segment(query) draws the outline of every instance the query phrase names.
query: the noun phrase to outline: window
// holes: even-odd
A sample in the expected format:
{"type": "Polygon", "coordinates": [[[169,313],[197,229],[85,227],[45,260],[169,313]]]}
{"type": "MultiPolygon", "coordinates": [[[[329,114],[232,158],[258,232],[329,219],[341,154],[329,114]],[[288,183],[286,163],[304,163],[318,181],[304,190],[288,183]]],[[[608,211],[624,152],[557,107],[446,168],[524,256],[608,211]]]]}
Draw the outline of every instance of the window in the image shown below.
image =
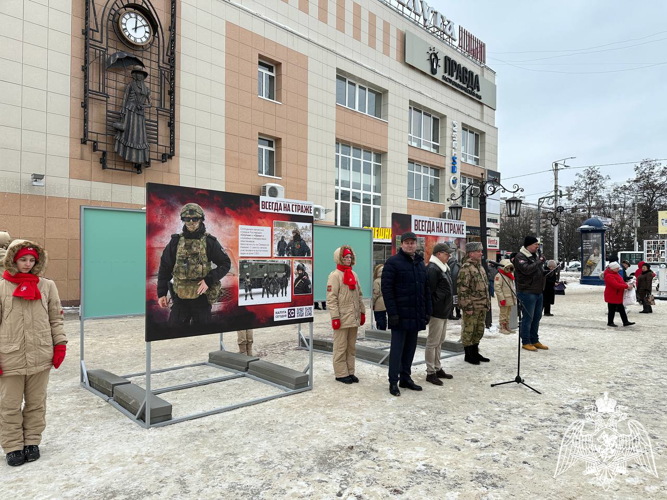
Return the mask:
{"type": "Polygon", "coordinates": [[[479,157],[480,141],[480,134],[462,127],[461,144],[461,151],[462,161],[468,163],[476,165],[480,165],[479,157]]]}
{"type": "Polygon", "coordinates": [[[336,143],[335,165],[336,171],[335,189],[336,209],[336,225],[355,227],[367,227],[380,226],[381,204],[381,184],[382,176],[381,155],[370,151],[344,144],[336,143]]]}
{"type": "MultiPolygon", "coordinates": [[[[467,190],[461,201],[461,205],[465,208],[475,209],[479,209],[479,188],[474,187],[467,190]]],[[[465,176],[461,176],[461,187],[462,191],[469,185],[473,183],[473,179],[465,176]]]]}
{"type": "Polygon", "coordinates": [[[258,173],[261,175],[272,176],[276,176],[275,171],[275,144],[273,140],[259,137],[258,144],[258,173]]]}
{"type": "Polygon", "coordinates": [[[336,103],[369,115],[381,118],[382,98],[382,94],[363,85],[357,83],[339,75],[336,78],[336,103]]]}
{"type": "Polygon", "coordinates": [[[267,99],[275,100],[275,66],[264,62],[260,60],[258,67],[258,95],[267,99]]]}
{"type": "Polygon", "coordinates": [[[439,132],[440,122],[439,118],[417,108],[409,107],[409,144],[413,146],[438,153],[439,151],[439,132]]]}
{"type": "Polygon", "coordinates": [[[439,202],[439,169],[433,168],[413,162],[408,162],[408,198],[417,200],[435,202],[439,202]]]}

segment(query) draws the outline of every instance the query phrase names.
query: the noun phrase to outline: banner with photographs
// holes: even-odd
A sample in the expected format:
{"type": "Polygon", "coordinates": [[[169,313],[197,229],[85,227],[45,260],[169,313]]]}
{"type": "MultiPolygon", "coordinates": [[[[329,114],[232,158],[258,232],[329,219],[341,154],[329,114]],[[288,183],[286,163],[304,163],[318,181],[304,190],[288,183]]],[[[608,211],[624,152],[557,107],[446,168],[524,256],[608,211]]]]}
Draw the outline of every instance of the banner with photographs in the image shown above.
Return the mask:
{"type": "Polygon", "coordinates": [[[230,331],[313,322],[312,257],[314,246],[312,204],[293,200],[268,199],[263,197],[201,189],[147,183],[146,188],[146,275],[146,341],[152,341],[230,331]]]}
{"type": "Polygon", "coordinates": [[[421,254],[428,264],[434,246],[443,241],[455,250],[451,257],[461,262],[465,255],[466,233],[466,223],[462,221],[434,218],[405,214],[392,213],[392,256],[396,253],[401,244],[401,235],[406,232],[411,231],[417,236],[417,252],[421,254]]]}

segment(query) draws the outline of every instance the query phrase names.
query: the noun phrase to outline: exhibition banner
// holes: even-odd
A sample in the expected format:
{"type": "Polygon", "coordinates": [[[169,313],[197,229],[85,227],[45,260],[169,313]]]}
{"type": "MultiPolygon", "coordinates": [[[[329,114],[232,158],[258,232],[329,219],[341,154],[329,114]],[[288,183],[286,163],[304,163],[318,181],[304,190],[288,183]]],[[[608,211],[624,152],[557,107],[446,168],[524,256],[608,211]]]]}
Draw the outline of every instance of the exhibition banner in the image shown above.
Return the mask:
{"type": "Polygon", "coordinates": [[[451,258],[457,258],[460,262],[465,254],[466,234],[466,222],[460,221],[404,214],[392,213],[392,255],[400,248],[400,240],[403,233],[409,231],[414,232],[417,237],[418,250],[424,257],[426,264],[429,261],[433,248],[437,243],[444,242],[456,249],[451,258]]]}
{"type": "Polygon", "coordinates": [[[295,200],[279,200],[235,193],[147,183],[146,192],[146,341],[152,341],[222,332],[313,322],[313,229],[312,204],[295,200]]]}

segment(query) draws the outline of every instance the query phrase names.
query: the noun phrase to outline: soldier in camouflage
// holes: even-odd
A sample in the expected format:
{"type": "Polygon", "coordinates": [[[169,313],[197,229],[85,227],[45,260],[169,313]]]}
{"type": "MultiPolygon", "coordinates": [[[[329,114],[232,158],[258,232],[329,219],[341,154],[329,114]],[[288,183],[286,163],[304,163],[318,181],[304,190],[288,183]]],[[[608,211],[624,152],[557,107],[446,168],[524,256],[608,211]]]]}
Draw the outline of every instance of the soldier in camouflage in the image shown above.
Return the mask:
{"type": "Polygon", "coordinates": [[[267,298],[270,297],[270,288],[269,290],[270,282],[270,278],[269,278],[267,273],[264,273],[262,281],[262,298],[264,298],[264,294],[266,293],[267,298]]]}
{"type": "Polygon", "coordinates": [[[462,341],[465,351],[464,361],[474,364],[490,361],[479,353],[479,343],[484,335],[485,317],[491,306],[489,292],[489,284],[487,275],[481,264],[482,254],[482,244],[478,242],[466,243],[466,254],[457,279],[457,287],[459,307],[463,312],[462,335],[462,341]]]}
{"type": "Polygon", "coordinates": [[[204,212],[198,204],[188,203],[181,208],[180,217],[184,224],[181,233],[172,235],[162,254],[158,273],[157,292],[159,305],[164,308],[168,307],[167,291],[169,291],[173,302],[169,318],[169,326],[179,326],[202,325],[212,322],[212,304],[218,300],[222,291],[220,280],[230,271],[231,261],[216,238],[207,233],[204,223],[204,212]],[[216,265],[214,269],[212,263],[216,265]]]}

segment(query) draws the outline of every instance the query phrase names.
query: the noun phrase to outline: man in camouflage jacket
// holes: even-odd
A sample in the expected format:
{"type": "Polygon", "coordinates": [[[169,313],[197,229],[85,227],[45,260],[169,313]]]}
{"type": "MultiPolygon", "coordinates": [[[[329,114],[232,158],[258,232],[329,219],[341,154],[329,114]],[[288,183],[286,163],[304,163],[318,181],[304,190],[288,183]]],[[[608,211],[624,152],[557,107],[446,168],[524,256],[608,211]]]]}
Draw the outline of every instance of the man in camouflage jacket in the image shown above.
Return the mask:
{"type": "Polygon", "coordinates": [[[465,351],[465,361],[476,365],[482,361],[487,362],[490,360],[480,355],[478,347],[484,333],[485,317],[491,306],[490,301],[488,276],[481,264],[482,252],[482,244],[478,242],[466,243],[466,255],[457,278],[458,304],[463,313],[462,332],[462,341],[465,351]]]}

